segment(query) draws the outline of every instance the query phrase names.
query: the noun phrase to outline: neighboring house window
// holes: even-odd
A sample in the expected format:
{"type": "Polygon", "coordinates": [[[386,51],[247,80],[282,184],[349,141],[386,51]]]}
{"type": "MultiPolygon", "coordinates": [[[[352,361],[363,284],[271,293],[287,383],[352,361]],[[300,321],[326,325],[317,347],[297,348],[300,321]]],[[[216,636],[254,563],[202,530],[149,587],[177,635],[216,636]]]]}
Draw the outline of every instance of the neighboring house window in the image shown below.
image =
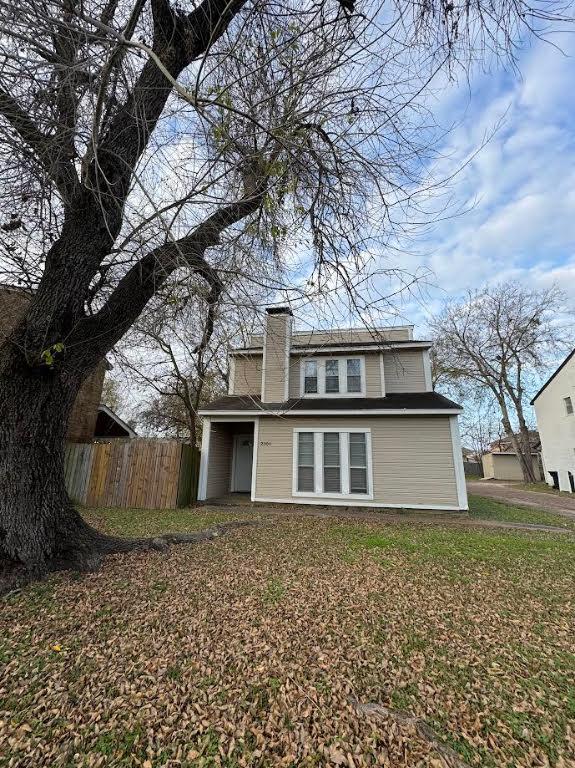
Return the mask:
{"type": "Polygon", "coordinates": [[[568,415],[573,414],[573,406],[572,402],[571,397],[565,397],[564,400],[565,408],[567,416],[568,415]]]}
{"type": "Polygon", "coordinates": [[[372,498],[370,430],[350,429],[317,428],[312,430],[294,430],[294,468],[293,491],[294,495],[339,497],[346,498],[372,498]]]}
{"type": "Polygon", "coordinates": [[[363,357],[357,357],[325,358],[319,357],[312,360],[303,360],[301,368],[301,392],[303,396],[308,395],[320,397],[342,395],[365,396],[365,363],[363,357]]]}
{"type": "Polygon", "coordinates": [[[304,376],[304,391],[306,394],[317,393],[318,391],[317,362],[312,360],[305,361],[304,367],[305,371],[304,376]]]}
{"type": "Polygon", "coordinates": [[[298,479],[297,488],[299,492],[314,492],[315,482],[314,476],[315,474],[314,432],[298,432],[298,479]]]}

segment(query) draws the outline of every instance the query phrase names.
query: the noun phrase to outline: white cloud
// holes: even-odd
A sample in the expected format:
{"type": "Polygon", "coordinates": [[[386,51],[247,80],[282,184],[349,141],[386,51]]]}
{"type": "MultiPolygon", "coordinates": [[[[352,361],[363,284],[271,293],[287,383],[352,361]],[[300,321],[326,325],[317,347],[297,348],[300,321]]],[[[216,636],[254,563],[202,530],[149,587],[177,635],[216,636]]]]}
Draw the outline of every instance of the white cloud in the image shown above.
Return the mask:
{"type": "MultiPolygon", "coordinates": [[[[443,123],[461,121],[449,138],[435,173],[447,175],[468,162],[450,187],[455,203],[466,205],[467,211],[437,224],[419,243],[425,265],[433,270],[435,283],[424,302],[412,302],[408,310],[415,321],[424,327],[426,316],[438,310],[444,300],[486,283],[510,279],[541,287],[558,283],[568,292],[575,310],[575,134],[572,117],[575,112],[575,96],[572,87],[575,76],[575,60],[543,41],[539,41],[525,52],[520,63],[521,77],[512,77],[509,71],[478,75],[468,86],[448,93],[438,108],[443,123]],[[476,156],[471,155],[488,135],[490,140],[476,156]]],[[[566,37],[553,40],[569,53],[575,52],[575,41],[566,37]]]]}

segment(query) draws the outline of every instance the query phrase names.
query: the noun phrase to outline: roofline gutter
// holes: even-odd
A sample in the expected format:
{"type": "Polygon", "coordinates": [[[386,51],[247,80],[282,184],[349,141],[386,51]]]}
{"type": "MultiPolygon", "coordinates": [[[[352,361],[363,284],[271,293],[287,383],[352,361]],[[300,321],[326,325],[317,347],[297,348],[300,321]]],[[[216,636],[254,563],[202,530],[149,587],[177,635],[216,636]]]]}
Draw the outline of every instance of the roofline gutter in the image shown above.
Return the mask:
{"type": "MultiPolygon", "coordinates": [[[[371,351],[376,353],[387,350],[418,349],[428,349],[432,347],[432,342],[396,342],[390,341],[369,345],[339,346],[321,345],[301,346],[293,345],[289,354],[295,356],[312,352],[328,352],[339,353],[352,352],[371,351]]],[[[263,348],[239,348],[241,349],[230,350],[229,355],[263,355],[263,348]]]]}
{"type": "Polygon", "coordinates": [[[297,417],[302,416],[353,416],[357,417],[374,415],[381,416],[436,415],[455,415],[463,413],[463,408],[413,409],[355,409],[351,410],[318,409],[312,410],[289,409],[273,410],[258,409],[254,410],[198,410],[198,416],[205,417],[244,416],[248,417],[259,416],[291,416],[297,417]]]}

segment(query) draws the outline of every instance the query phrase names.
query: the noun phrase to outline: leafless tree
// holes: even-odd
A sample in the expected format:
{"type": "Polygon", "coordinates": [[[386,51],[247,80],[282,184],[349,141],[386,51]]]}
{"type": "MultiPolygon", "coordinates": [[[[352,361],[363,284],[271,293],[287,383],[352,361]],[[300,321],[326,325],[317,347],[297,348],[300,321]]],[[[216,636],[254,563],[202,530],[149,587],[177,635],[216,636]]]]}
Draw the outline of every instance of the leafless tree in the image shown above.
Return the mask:
{"type": "MultiPolygon", "coordinates": [[[[27,312],[0,348],[0,560],[26,577],[60,567],[92,567],[107,553],[142,545],[106,536],[88,527],[69,501],[64,487],[63,450],[67,419],[80,385],[97,362],[119,341],[151,300],[174,276],[186,271],[203,282],[208,305],[215,306],[222,292],[222,278],[237,274],[293,299],[341,292],[368,305],[381,295],[373,247],[392,246],[399,234],[422,220],[421,194],[438,183],[425,173],[435,145],[431,118],[420,97],[440,69],[463,70],[483,53],[508,54],[522,34],[563,16],[561,6],[542,0],[531,7],[521,1],[399,3],[289,0],[281,5],[265,0],[84,0],[26,0],[16,3],[0,0],[0,160],[3,184],[0,194],[2,271],[10,279],[35,291],[27,312]]],[[[213,321],[209,316],[204,332],[209,337],[213,321]]]]}
{"type": "Polygon", "coordinates": [[[511,283],[469,292],[463,301],[451,303],[432,323],[434,339],[434,364],[437,380],[450,382],[465,395],[483,402],[490,395],[498,409],[504,433],[518,456],[525,482],[535,482],[527,411],[529,394],[533,394],[537,374],[545,370],[551,357],[556,354],[558,348],[567,344],[570,336],[565,319],[564,294],[557,287],[541,290],[533,290],[511,283]]]}
{"type": "Polygon", "coordinates": [[[202,287],[185,280],[183,284],[169,285],[156,296],[116,349],[115,358],[130,384],[140,387],[145,402],[137,414],[138,422],[157,434],[186,439],[195,444],[199,439],[197,414],[200,407],[208,401],[226,393],[228,384],[227,353],[232,346],[245,346],[249,334],[257,323],[257,291],[251,299],[239,296],[236,286],[229,286],[216,303],[209,306],[202,294],[202,287]],[[207,339],[204,335],[210,312],[214,328],[207,339]]]}
{"type": "Polygon", "coordinates": [[[475,461],[481,462],[484,454],[489,452],[491,444],[504,436],[501,420],[498,416],[498,407],[490,393],[484,390],[473,392],[471,397],[463,398],[464,412],[460,420],[460,427],[462,442],[472,450],[475,461]]]}
{"type": "Polygon", "coordinates": [[[103,382],[102,397],[102,402],[114,411],[118,411],[122,409],[124,403],[124,399],[122,395],[120,384],[117,378],[114,378],[107,374],[103,382]]]}

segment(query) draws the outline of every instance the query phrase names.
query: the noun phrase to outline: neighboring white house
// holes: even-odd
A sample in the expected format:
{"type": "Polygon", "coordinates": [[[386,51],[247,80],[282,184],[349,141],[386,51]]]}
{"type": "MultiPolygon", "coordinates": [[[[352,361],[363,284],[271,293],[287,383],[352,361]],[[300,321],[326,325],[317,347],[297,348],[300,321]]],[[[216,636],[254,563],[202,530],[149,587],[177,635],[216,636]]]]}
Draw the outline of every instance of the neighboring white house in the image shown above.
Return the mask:
{"type": "Polygon", "coordinates": [[[217,498],[232,492],[250,493],[252,501],[268,502],[457,510],[468,509],[458,424],[459,405],[433,391],[429,354],[430,342],[413,340],[412,325],[376,329],[337,329],[309,332],[292,331],[292,316],[288,308],[268,309],[265,334],[252,337],[250,346],[230,352],[229,394],[205,406],[199,488],[199,499],[217,498]]]}
{"type": "Polygon", "coordinates": [[[573,350],[538,392],[531,402],[535,409],[542,448],[542,457],[546,483],[563,491],[575,492],[575,350],[573,350]]]}

